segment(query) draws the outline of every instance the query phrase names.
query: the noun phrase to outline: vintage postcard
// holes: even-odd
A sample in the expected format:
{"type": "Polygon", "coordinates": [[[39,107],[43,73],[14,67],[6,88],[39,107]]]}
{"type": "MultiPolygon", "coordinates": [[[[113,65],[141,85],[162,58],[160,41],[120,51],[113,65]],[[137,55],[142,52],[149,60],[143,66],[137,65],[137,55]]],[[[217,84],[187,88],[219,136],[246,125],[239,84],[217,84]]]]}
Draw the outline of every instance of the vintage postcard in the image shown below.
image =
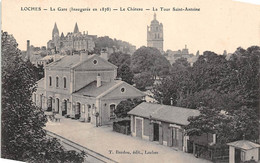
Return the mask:
{"type": "Polygon", "coordinates": [[[155,1],[142,0],[136,1],[128,0],[4,0],[1,3],[1,90],[1,158],[5,161],[9,160],[26,162],[69,163],[98,163],[102,162],[115,163],[203,163],[213,162],[224,163],[260,162],[260,83],[260,2],[237,0],[173,0],[155,1]]]}

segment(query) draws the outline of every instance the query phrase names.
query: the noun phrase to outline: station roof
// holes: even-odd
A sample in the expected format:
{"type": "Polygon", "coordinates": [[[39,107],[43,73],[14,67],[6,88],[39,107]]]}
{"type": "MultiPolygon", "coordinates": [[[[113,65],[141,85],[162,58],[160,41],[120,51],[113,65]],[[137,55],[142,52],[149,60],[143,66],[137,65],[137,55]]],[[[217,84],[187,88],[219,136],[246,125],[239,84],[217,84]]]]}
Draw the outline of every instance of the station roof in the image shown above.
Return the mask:
{"type": "Polygon", "coordinates": [[[156,104],[152,103],[143,102],[134,108],[134,109],[127,113],[129,114],[134,115],[146,118],[150,118],[154,120],[158,120],[170,123],[178,124],[183,125],[187,125],[189,124],[188,119],[191,116],[197,116],[200,114],[199,110],[185,108],[167,105],[156,104]]]}

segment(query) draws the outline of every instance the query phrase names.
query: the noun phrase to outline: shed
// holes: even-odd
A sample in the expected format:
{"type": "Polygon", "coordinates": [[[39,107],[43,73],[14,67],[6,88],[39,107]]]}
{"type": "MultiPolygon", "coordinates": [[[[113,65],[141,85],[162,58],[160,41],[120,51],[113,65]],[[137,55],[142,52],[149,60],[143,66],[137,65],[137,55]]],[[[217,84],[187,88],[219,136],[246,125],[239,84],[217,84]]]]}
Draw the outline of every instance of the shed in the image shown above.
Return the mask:
{"type": "Polygon", "coordinates": [[[233,142],[227,144],[229,147],[229,162],[232,163],[239,162],[244,161],[242,162],[252,160],[259,161],[259,151],[260,145],[250,141],[246,140],[241,140],[233,142]]]}
{"type": "Polygon", "coordinates": [[[188,136],[186,136],[184,131],[183,126],[189,124],[188,119],[191,116],[197,116],[201,113],[198,110],[179,107],[174,106],[157,104],[151,103],[143,102],[127,113],[131,116],[131,128],[132,136],[141,137],[139,138],[146,139],[152,141],[156,141],[160,144],[166,145],[172,147],[182,150],[187,151],[187,142],[188,136]]]}

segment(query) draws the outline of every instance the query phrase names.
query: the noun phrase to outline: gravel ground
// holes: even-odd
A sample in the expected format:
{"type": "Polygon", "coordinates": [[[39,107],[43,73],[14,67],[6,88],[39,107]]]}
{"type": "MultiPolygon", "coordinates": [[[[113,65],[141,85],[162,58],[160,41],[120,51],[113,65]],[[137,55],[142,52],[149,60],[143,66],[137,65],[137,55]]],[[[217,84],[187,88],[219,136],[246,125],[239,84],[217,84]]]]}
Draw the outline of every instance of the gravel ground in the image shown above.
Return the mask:
{"type": "Polygon", "coordinates": [[[157,143],[130,136],[125,135],[112,131],[112,126],[108,126],[96,127],[92,124],[87,123],[83,123],[76,120],[62,118],[60,122],[48,122],[45,128],[46,129],[83,146],[90,149],[95,151],[112,159],[121,163],[146,163],[150,163],[154,162],[159,163],[205,163],[210,162],[201,158],[196,158],[191,154],[185,153],[181,151],[178,151],[172,148],[161,145],[157,143]]]}

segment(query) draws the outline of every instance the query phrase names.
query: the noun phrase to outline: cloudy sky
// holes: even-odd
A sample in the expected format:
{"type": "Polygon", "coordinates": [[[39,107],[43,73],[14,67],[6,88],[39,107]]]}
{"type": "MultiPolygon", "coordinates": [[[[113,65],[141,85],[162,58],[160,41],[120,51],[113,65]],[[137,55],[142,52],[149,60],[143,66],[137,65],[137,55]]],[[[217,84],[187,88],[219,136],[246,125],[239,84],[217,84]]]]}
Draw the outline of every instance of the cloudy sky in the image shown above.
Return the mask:
{"type": "Polygon", "coordinates": [[[166,0],[162,1],[154,0],[89,0],[76,0],[72,1],[66,0],[32,0],[28,1],[14,0],[2,0],[2,29],[15,36],[21,50],[26,50],[26,40],[30,40],[32,45],[37,46],[46,46],[47,41],[51,39],[51,32],[56,21],[59,31],[65,33],[73,31],[76,21],[80,31],[86,31],[90,34],[101,36],[107,36],[130,42],[138,47],[146,45],[146,33],[147,27],[153,18],[154,11],[152,9],[153,7],[159,9],[156,12],[158,21],[164,24],[164,50],[170,49],[175,50],[182,49],[186,43],[191,53],[195,53],[199,49],[201,53],[206,50],[210,50],[221,54],[225,49],[229,52],[234,52],[236,48],[240,46],[246,48],[252,45],[260,45],[260,5],[246,3],[229,0],[166,0]],[[112,11],[108,12],[98,11],[76,12],[64,11],[57,11],[58,7],[70,9],[71,7],[76,8],[97,8],[98,10],[103,7],[118,8],[143,8],[145,11],[112,11]],[[172,11],[172,7],[179,8],[199,8],[201,11],[172,11]],[[25,7],[41,7],[41,11],[20,11],[25,7]],[[170,8],[170,11],[161,11],[159,7],[170,8]],[[50,11],[50,7],[56,8],[56,11],[50,11]],[[47,11],[43,10],[45,7],[47,11]]]}

